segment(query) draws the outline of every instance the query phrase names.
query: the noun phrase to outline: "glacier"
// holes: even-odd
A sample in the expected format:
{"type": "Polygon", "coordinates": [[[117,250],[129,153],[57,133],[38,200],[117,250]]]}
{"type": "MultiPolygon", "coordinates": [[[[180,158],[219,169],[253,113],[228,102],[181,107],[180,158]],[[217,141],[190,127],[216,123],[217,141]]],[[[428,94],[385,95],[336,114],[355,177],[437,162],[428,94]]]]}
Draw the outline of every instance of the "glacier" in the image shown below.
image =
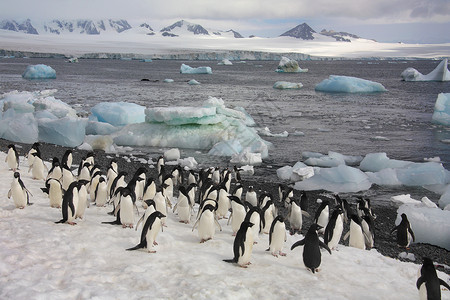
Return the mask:
{"type": "Polygon", "coordinates": [[[349,76],[330,75],[328,79],[323,80],[323,81],[316,85],[315,89],[316,91],[336,93],[364,93],[383,92],[388,91],[382,84],[368,80],[363,79],[349,76]]]}
{"type": "Polygon", "coordinates": [[[448,69],[448,59],[443,59],[435,69],[428,74],[424,75],[415,69],[411,67],[404,70],[401,74],[402,80],[407,81],[450,81],[450,73],[448,69]]]}
{"type": "Polygon", "coordinates": [[[55,79],[56,77],[56,71],[51,67],[43,64],[40,64],[36,65],[29,65],[21,76],[25,79],[55,79]]]}
{"type": "Polygon", "coordinates": [[[180,68],[180,73],[185,74],[212,74],[212,71],[211,67],[205,66],[203,66],[195,68],[188,66],[190,65],[182,64],[180,68]]]}
{"type": "Polygon", "coordinates": [[[274,83],[273,88],[278,89],[299,89],[303,87],[303,84],[301,83],[295,83],[283,81],[278,81],[274,83]]]}
{"type": "Polygon", "coordinates": [[[283,73],[297,73],[308,72],[308,69],[301,69],[297,61],[283,56],[280,61],[278,66],[277,67],[276,72],[283,73]]]}
{"type": "Polygon", "coordinates": [[[432,117],[432,123],[446,126],[450,126],[450,93],[439,93],[434,107],[434,111],[432,117]]]}

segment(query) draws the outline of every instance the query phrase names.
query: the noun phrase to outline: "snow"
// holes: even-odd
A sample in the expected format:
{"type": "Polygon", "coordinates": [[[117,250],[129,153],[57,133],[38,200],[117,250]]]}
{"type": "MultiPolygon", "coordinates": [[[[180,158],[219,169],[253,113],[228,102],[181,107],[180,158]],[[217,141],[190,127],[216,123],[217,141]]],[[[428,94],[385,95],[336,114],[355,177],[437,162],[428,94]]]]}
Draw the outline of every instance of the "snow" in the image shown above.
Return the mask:
{"type": "Polygon", "coordinates": [[[276,72],[285,73],[297,73],[308,72],[308,69],[301,69],[297,61],[283,56],[280,61],[278,66],[276,70],[276,72]]]}
{"type": "MultiPolygon", "coordinates": [[[[214,239],[200,244],[196,231],[192,232],[193,218],[190,225],[179,223],[176,215],[169,210],[165,228],[157,236],[156,253],[152,254],[142,251],[124,251],[139,242],[142,226],[135,230],[100,223],[114,219],[108,213],[112,207],[97,207],[93,205],[86,209],[85,218],[77,221],[77,226],[53,223],[61,218],[61,210],[50,207],[48,198],[40,190],[44,182],[31,179],[30,174],[20,170],[25,185],[33,195],[31,200],[34,204],[23,209],[16,209],[12,201],[3,196],[0,202],[0,245],[0,272],[1,284],[0,297],[4,299],[28,299],[35,298],[58,299],[62,298],[99,299],[140,299],[144,298],[161,299],[296,299],[300,298],[311,299],[418,299],[418,291],[415,286],[420,265],[383,256],[374,249],[367,251],[341,245],[330,255],[323,250],[320,272],[313,274],[304,267],[302,260],[302,246],[290,251],[292,244],[304,237],[298,234],[292,236],[288,234],[284,247],[287,256],[277,258],[265,251],[268,247],[268,235],[261,234],[258,244],[254,245],[250,266],[246,269],[221,261],[233,257],[233,239],[231,228],[225,219],[220,221],[223,231],[216,231],[214,239]]],[[[0,194],[7,195],[13,176],[4,161],[7,154],[0,152],[0,194]]],[[[450,277],[439,270],[437,275],[448,283],[450,277]]],[[[450,299],[450,292],[442,289],[442,299],[450,299]]],[[[22,156],[23,170],[28,167],[22,156]]],[[[139,206],[141,215],[144,210],[139,206]]]]}
{"type": "Polygon", "coordinates": [[[410,67],[404,70],[401,74],[402,80],[407,81],[450,81],[450,72],[448,69],[448,59],[443,59],[435,69],[426,75],[422,74],[414,68],[410,67]]]}
{"type": "Polygon", "coordinates": [[[128,124],[144,122],[145,120],[145,107],[139,105],[134,103],[120,102],[103,102],[95,105],[91,110],[92,115],[98,119],[98,121],[108,123],[114,126],[123,126],[128,124]]]}
{"type": "Polygon", "coordinates": [[[36,65],[29,65],[21,76],[25,79],[55,79],[56,77],[56,71],[51,67],[43,64],[40,64],[36,65]]]}
{"type": "Polygon", "coordinates": [[[278,89],[299,89],[303,87],[303,84],[301,83],[295,83],[284,81],[278,81],[274,83],[273,88],[278,89]]]}
{"type": "Polygon", "coordinates": [[[432,117],[432,123],[439,124],[446,126],[450,126],[450,93],[439,93],[435,104],[434,111],[432,117]]]}
{"type": "Polygon", "coordinates": [[[180,69],[180,73],[185,74],[212,74],[212,71],[211,67],[204,66],[195,68],[188,66],[190,65],[182,64],[180,69]]]}
{"type": "Polygon", "coordinates": [[[165,160],[170,161],[175,161],[179,160],[181,156],[180,154],[180,150],[177,148],[173,148],[165,151],[163,157],[164,155],[165,160]]]}
{"type": "Polygon", "coordinates": [[[316,91],[338,93],[364,93],[383,92],[387,91],[383,85],[379,83],[368,80],[363,79],[349,76],[330,75],[328,79],[323,80],[323,81],[316,85],[315,89],[316,91]]]}

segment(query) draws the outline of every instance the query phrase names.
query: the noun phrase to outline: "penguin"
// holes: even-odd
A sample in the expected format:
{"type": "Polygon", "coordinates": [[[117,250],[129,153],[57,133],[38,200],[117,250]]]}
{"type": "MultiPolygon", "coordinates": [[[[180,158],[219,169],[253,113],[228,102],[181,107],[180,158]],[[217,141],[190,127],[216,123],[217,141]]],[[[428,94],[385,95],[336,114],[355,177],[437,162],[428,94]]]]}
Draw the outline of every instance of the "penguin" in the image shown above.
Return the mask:
{"type": "Polygon", "coordinates": [[[266,204],[261,210],[262,230],[263,233],[268,234],[270,231],[270,227],[276,215],[275,206],[272,200],[268,200],[266,204]]]}
{"type": "Polygon", "coordinates": [[[344,237],[344,241],[345,240],[349,238],[349,246],[365,250],[365,239],[363,231],[359,217],[354,214],[350,216],[350,229],[346,234],[344,237]]]}
{"type": "Polygon", "coordinates": [[[221,180],[220,179],[220,171],[219,167],[215,167],[212,173],[212,179],[214,184],[217,185],[219,184],[221,180]]]}
{"type": "MultiPolygon", "coordinates": [[[[263,192],[260,196],[258,200],[258,206],[261,208],[265,207],[267,202],[270,201],[274,202],[273,201],[273,198],[271,194],[267,192],[263,192]]],[[[270,228],[270,223],[269,226],[270,228]]]]}
{"type": "Polygon", "coordinates": [[[164,176],[162,183],[163,189],[163,193],[164,195],[168,200],[171,203],[173,199],[173,189],[174,185],[172,177],[174,177],[170,174],[164,176]]]}
{"type": "Polygon", "coordinates": [[[227,259],[223,261],[230,263],[237,263],[240,267],[246,268],[250,264],[250,260],[252,252],[254,242],[253,237],[253,232],[251,229],[254,224],[250,222],[242,222],[239,229],[236,234],[233,244],[233,251],[234,257],[231,259],[227,259]]]}
{"type": "Polygon", "coordinates": [[[189,195],[190,203],[191,207],[194,207],[195,203],[196,192],[197,188],[197,184],[195,183],[190,183],[186,189],[187,194],[189,195]]]}
{"type": "Polygon", "coordinates": [[[28,159],[28,166],[32,165],[33,164],[34,156],[31,154],[35,153],[39,153],[38,154],[41,158],[41,153],[39,148],[40,144],[39,142],[34,142],[32,146],[25,157],[28,159]]]}
{"type": "Polygon", "coordinates": [[[427,257],[423,257],[423,264],[420,271],[420,276],[416,282],[416,286],[419,291],[419,295],[421,300],[441,299],[441,295],[440,284],[450,290],[450,286],[442,279],[438,278],[435,267],[432,260],[427,257]]]}
{"type": "Polygon", "coordinates": [[[5,161],[7,164],[9,169],[10,169],[14,172],[19,169],[19,155],[15,147],[15,145],[11,144],[8,145],[8,150],[7,155],[5,159],[5,161]]]}
{"type": "Polygon", "coordinates": [[[78,180],[78,203],[76,209],[76,214],[75,218],[78,218],[83,219],[86,208],[87,206],[88,208],[89,204],[87,200],[88,196],[87,185],[89,182],[86,180],[78,180]]]}
{"type": "Polygon", "coordinates": [[[75,181],[70,184],[68,188],[65,192],[63,197],[62,206],[62,217],[63,217],[60,221],[54,222],[57,223],[67,223],[71,225],[76,225],[75,221],[74,223],[75,218],[76,210],[74,203],[74,202],[78,202],[78,191],[77,187],[79,183],[75,181]]]}
{"type": "Polygon", "coordinates": [[[69,149],[65,151],[61,160],[61,166],[67,165],[68,168],[70,168],[72,167],[73,157],[72,151],[73,150],[69,149]]]}
{"type": "Polygon", "coordinates": [[[110,161],[106,176],[107,188],[107,196],[108,200],[110,198],[110,194],[111,186],[115,178],[117,177],[118,173],[118,167],[117,160],[114,158],[110,161]]]}
{"type": "Polygon", "coordinates": [[[331,255],[331,251],[328,246],[319,239],[317,232],[320,228],[320,225],[313,223],[309,228],[306,234],[304,239],[298,241],[291,246],[291,251],[298,246],[304,245],[303,252],[303,260],[304,264],[313,274],[317,271],[321,263],[321,254],[320,247],[325,248],[331,255]]]}
{"type": "Polygon", "coordinates": [[[227,191],[224,183],[222,183],[219,187],[217,198],[217,207],[216,214],[218,218],[218,219],[227,218],[227,215],[231,206],[230,199],[228,198],[229,194],[227,191]]]}
{"type": "Polygon", "coordinates": [[[223,178],[222,183],[224,184],[227,191],[230,191],[231,187],[231,178],[230,171],[228,169],[224,169],[223,176],[222,176],[223,178]]]}
{"type": "Polygon", "coordinates": [[[352,210],[346,199],[341,199],[338,194],[334,194],[335,200],[337,204],[341,209],[343,213],[344,222],[348,224],[349,220],[348,216],[353,214],[352,210]]]}
{"type": "Polygon", "coordinates": [[[51,177],[47,179],[45,184],[45,188],[41,188],[41,190],[45,193],[47,193],[49,198],[50,206],[54,208],[60,208],[62,204],[63,198],[63,193],[62,186],[61,182],[57,179],[51,177]]]}
{"type": "Polygon", "coordinates": [[[243,187],[239,182],[234,188],[231,194],[234,196],[239,197],[237,198],[242,199],[241,196],[242,198],[243,187]]]}
{"type": "Polygon", "coordinates": [[[176,186],[182,183],[184,178],[183,175],[183,171],[180,165],[178,165],[174,167],[171,173],[171,174],[173,177],[173,182],[174,186],[176,186]]]}
{"type": "Polygon", "coordinates": [[[99,181],[99,178],[103,176],[102,172],[100,171],[96,171],[94,174],[93,172],[90,178],[89,189],[89,191],[88,191],[91,198],[92,200],[93,198],[94,193],[95,195],[95,190],[99,181]]]}
{"type": "Polygon", "coordinates": [[[292,235],[296,233],[301,231],[303,223],[303,215],[307,216],[311,216],[306,212],[301,209],[300,203],[299,199],[292,199],[289,206],[288,219],[290,227],[290,234],[292,235]]]}
{"type": "Polygon", "coordinates": [[[117,213],[120,213],[120,217],[121,223],[123,228],[130,227],[128,228],[133,228],[134,224],[134,208],[136,200],[136,196],[135,196],[134,192],[127,188],[123,188],[121,191],[120,196],[120,211],[117,213]]]}
{"type": "Polygon", "coordinates": [[[60,162],[58,158],[57,157],[53,157],[52,161],[52,165],[50,169],[47,174],[46,180],[50,178],[55,178],[53,179],[61,180],[62,174],[62,170],[60,162]]]}
{"type": "Polygon", "coordinates": [[[408,219],[406,214],[402,213],[401,216],[401,222],[395,227],[391,230],[391,234],[395,231],[397,231],[397,243],[398,247],[409,249],[409,246],[411,242],[411,239],[414,243],[415,239],[414,232],[412,231],[411,226],[408,219]]]}
{"type": "MultiPolygon", "coordinates": [[[[78,170],[78,180],[85,180],[90,181],[91,179],[91,175],[90,168],[91,166],[89,162],[85,162],[78,170]]],[[[81,163],[80,164],[81,166],[81,163]]]]}
{"type": "Polygon", "coordinates": [[[174,214],[177,210],[178,214],[178,217],[180,222],[187,224],[190,222],[191,212],[192,208],[189,195],[188,195],[184,186],[180,186],[179,189],[179,193],[178,200],[176,204],[173,209],[174,214]]]}
{"type": "Polygon", "coordinates": [[[278,254],[282,256],[287,256],[285,255],[287,254],[282,252],[283,246],[287,239],[286,230],[284,219],[282,216],[278,215],[274,219],[271,225],[269,233],[269,248],[265,251],[270,251],[273,256],[278,257],[278,254]]]}
{"type": "Polygon", "coordinates": [[[149,200],[153,199],[156,193],[156,184],[153,178],[149,177],[149,179],[148,177],[144,186],[143,197],[144,202],[145,204],[145,200],[149,200]]]}
{"type": "Polygon", "coordinates": [[[254,186],[249,186],[249,188],[246,194],[245,198],[245,202],[249,203],[253,206],[258,206],[258,200],[256,192],[253,187],[254,186]]]}
{"type": "Polygon", "coordinates": [[[302,211],[308,211],[308,206],[309,206],[308,202],[308,198],[306,192],[304,191],[300,191],[300,206],[302,211]]]}
{"type": "Polygon", "coordinates": [[[337,206],[334,210],[326,227],[324,233],[324,242],[330,249],[334,250],[338,244],[342,236],[343,228],[343,212],[340,206],[337,206]]]}
{"type": "Polygon", "coordinates": [[[91,168],[92,169],[95,165],[95,157],[94,159],[95,155],[94,152],[90,151],[92,152],[88,152],[86,156],[83,160],[84,162],[88,162],[90,164],[91,168]]]}
{"type": "Polygon", "coordinates": [[[197,177],[194,171],[192,170],[190,170],[188,176],[188,185],[189,185],[193,183],[197,184],[197,177]]]}
{"type": "Polygon", "coordinates": [[[193,231],[198,224],[198,235],[200,239],[200,243],[203,243],[213,238],[215,234],[215,225],[217,225],[220,231],[223,231],[215,215],[215,207],[210,204],[206,204],[203,208],[199,218],[194,225],[191,231],[193,231]]]}
{"type": "Polygon", "coordinates": [[[125,176],[128,174],[125,172],[119,172],[119,173],[116,177],[111,185],[110,190],[110,197],[109,202],[113,201],[113,212],[108,213],[112,215],[114,211],[116,211],[120,197],[118,190],[127,186],[126,182],[125,181],[125,176]]]}
{"type": "Polygon", "coordinates": [[[134,247],[125,250],[129,251],[136,250],[142,248],[147,248],[148,253],[153,253],[157,252],[152,248],[158,243],[156,243],[156,238],[158,234],[160,229],[162,230],[162,226],[161,221],[162,218],[167,217],[159,211],[155,211],[148,217],[146,221],[142,230],[141,235],[140,243],[134,247]]]}
{"type": "Polygon", "coordinates": [[[257,207],[251,207],[248,211],[244,220],[244,222],[249,222],[253,224],[252,228],[253,234],[254,244],[257,244],[259,240],[259,236],[261,229],[261,210],[260,208],[256,206],[257,207]]]}
{"type": "Polygon", "coordinates": [[[235,180],[237,184],[240,184],[241,182],[241,176],[240,171],[242,171],[242,169],[237,167],[236,164],[233,168],[235,176],[235,180]]]}
{"type": "Polygon", "coordinates": [[[289,205],[293,200],[294,195],[293,188],[291,187],[287,187],[282,193],[282,198],[280,198],[280,201],[285,204],[283,205],[286,207],[290,206],[289,205]]]}
{"type": "Polygon", "coordinates": [[[318,224],[320,227],[318,233],[323,233],[328,223],[329,219],[329,204],[328,200],[322,200],[321,204],[320,205],[316,211],[314,219],[314,223],[318,224]]]}
{"type": "Polygon", "coordinates": [[[144,186],[145,188],[146,180],[146,174],[147,170],[143,167],[139,167],[135,172],[132,179],[135,183],[134,191],[136,195],[136,199],[139,200],[143,200],[144,186]]]}
{"type": "Polygon", "coordinates": [[[162,166],[166,165],[165,164],[164,156],[159,156],[158,160],[157,161],[157,171],[159,175],[161,172],[162,166]]]}
{"type": "Polygon", "coordinates": [[[10,190],[8,192],[8,198],[9,200],[12,196],[16,208],[24,209],[27,205],[31,205],[29,198],[31,194],[25,186],[23,182],[20,177],[20,173],[15,171],[13,177],[14,175],[13,181],[12,181],[10,190]]]}
{"type": "Polygon", "coordinates": [[[357,213],[360,218],[365,215],[370,216],[373,220],[376,219],[376,215],[372,212],[372,210],[369,198],[364,198],[360,196],[358,196],[357,205],[357,213]]]}
{"type": "Polygon", "coordinates": [[[28,172],[32,171],[32,178],[35,180],[45,180],[46,177],[44,172],[48,172],[47,166],[45,165],[40,156],[38,152],[32,153],[33,157],[34,155],[33,164],[29,166],[29,168],[28,172]]]}
{"type": "Polygon", "coordinates": [[[63,189],[63,190],[67,190],[70,185],[74,180],[74,177],[72,172],[67,163],[63,163],[61,167],[62,167],[62,174],[61,181],[63,189]]]}
{"type": "Polygon", "coordinates": [[[226,225],[229,225],[231,221],[232,232],[233,230],[233,236],[236,235],[241,225],[241,224],[244,220],[247,212],[246,210],[246,206],[242,203],[240,199],[234,196],[228,196],[228,197],[231,201],[231,207],[232,211],[228,221],[226,225]]]}
{"type": "Polygon", "coordinates": [[[374,231],[373,224],[371,216],[367,215],[363,215],[361,219],[361,225],[363,232],[365,240],[366,249],[370,250],[374,245],[374,231]]]}
{"type": "Polygon", "coordinates": [[[92,200],[94,201],[96,206],[101,207],[105,206],[106,205],[107,197],[107,183],[104,177],[102,176],[100,176],[97,186],[94,193],[92,200]]]}
{"type": "Polygon", "coordinates": [[[156,211],[155,204],[154,200],[150,199],[152,200],[144,200],[145,204],[146,202],[147,207],[144,213],[141,218],[140,218],[136,224],[135,230],[137,231],[137,229],[142,222],[144,225],[147,219],[152,213],[156,211]]]}
{"type": "MultiPolygon", "coordinates": [[[[155,203],[155,206],[156,210],[161,212],[162,214],[167,215],[167,200],[163,193],[160,191],[158,191],[153,199],[155,203]]],[[[166,217],[162,217],[162,223],[164,227],[165,223],[166,217]]]]}

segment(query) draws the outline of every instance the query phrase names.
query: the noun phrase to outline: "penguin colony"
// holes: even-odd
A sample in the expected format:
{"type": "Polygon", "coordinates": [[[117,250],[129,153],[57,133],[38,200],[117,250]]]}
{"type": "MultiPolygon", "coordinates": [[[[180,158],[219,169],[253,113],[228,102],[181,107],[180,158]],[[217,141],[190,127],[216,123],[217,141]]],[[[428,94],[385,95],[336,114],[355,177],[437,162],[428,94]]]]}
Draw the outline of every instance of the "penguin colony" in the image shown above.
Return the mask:
{"type": "MultiPolygon", "coordinates": [[[[235,238],[232,248],[234,258],[222,260],[246,268],[251,262],[252,248],[259,240],[259,235],[268,234],[269,238],[268,250],[274,256],[285,256],[283,249],[287,233],[286,224],[291,235],[302,232],[303,217],[312,218],[308,211],[308,197],[302,190],[296,197],[292,188],[279,184],[277,197],[263,191],[256,191],[252,186],[244,187],[241,182],[240,169],[235,166],[233,170],[217,168],[201,169],[197,172],[183,170],[179,165],[172,167],[166,166],[162,155],[157,160],[157,178],[148,177],[146,168],[140,167],[132,174],[120,172],[116,160],[112,159],[107,167],[95,164],[94,153],[90,152],[80,161],[77,168],[72,169],[73,157],[72,150],[67,150],[61,159],[53,157],[51,169],[47,169],[41,157],[38,143],[34,143],[26,156],[33,180],[43,180],[42,192],[48,195],[50,207],[61,209],[62,219],[54,222],[75,225],[77,217],[82,219],[88,205],[111,206],[111,220],[102,223],[137,229],[142,224],[140,244],[125,250],[145,249],[154,254],[158,232],[163,230],[167,216],[172,214],[193,231],[197,230],[200,243],[213,239],[217,230],[223,231],[217,219],[228,219],[227,226],[231,226],[235,238]],[[140,213],[139,207],[146,210],[140,213]],[[282,214],[282,209],[288,213],[282,214]]],[[[374,229],[376,216],[372,211],[369,198],[357,197],[355,208],[337,194],[324,194],[325,199],[317,199],[320,204],[314,215],[313,223],[306,231],[305,237],[292,245],[292,251],[299,246],[303,246],[303,264],[313,273],[317,272],[321,263],[321,247],[332,254],[342,240],[349,240],[348,246],[370,250],[374,245],[374,229]],[[344,224],[348,224],[349,230],[343,237],[344,224]]],[[[16,207],[22,209],[32,204],[30,200],[31,194],[20,179],[19,156],[15,146],[10,144],[7,151],[6,162],[13,175],[8,198],[12,198],[16,207]]],[[[448,288],[448,284],[438,278],[432,260],[425,258],[417,284],[422,299],[440,299],[440,284],[448,288]]],[[[408,249],[415,236],[406,215],[402,214],[400,224],[392,229],[391,234],[396,230],[398,247],[408,249]]]]}

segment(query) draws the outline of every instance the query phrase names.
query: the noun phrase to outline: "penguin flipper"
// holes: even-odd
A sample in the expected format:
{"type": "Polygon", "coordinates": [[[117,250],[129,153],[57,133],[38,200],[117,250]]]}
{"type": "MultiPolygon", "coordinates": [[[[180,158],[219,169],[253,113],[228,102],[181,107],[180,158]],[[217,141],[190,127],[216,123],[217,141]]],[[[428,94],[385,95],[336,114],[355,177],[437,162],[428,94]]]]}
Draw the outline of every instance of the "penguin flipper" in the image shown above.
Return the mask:
{"type": "Polygon", "coordinates": [[[8,196],[7,194],[8,199],[10,199],[12,194],[11,188],[8,192],[8,196]]]}
{"type": "Polygon", "coordinates": [[[327,245],[320,240],[319,241],[319,246],[326,249],[330,254],[332,254],[331,251],[327,245]]]}
{"type": "Polygon", "coordinates": [[[135,227],[135,231],[137,231],[138,226],[139,228],[140,223],[142,223],[144,219],[145,214],[142,215],[142,216],[138,221],[135,227]]]}
{"type": "Polygon", "coordinates": [[[220,231],[222,231],[222,228],[219,222],[218,221],[217,216],[215,216],[214,219],[215,223],[219,228],[220,231]]]}
{"type": "Polygon", "coordinates": [[[450,286],[443,280],[439,278],[440,285],[444,286],[445,287],[449,290],[450,290],[450,286]]]}
{"type": "Polygon", "coordinates": [[[349,231],[344,235],[343,240],[344,240],[348,239],[350,234],[350,231],[349,231]]]}
{"type": "Polygon", "coordinates": [[[195,222],[193,227],[192,230],[193,232],[199,222],[200,218],[198,218],[196,222],[195,222]]]}
{"type": "Polygon", "coordinates": [[[416,285],[417,289],[420,289],[420,287],[425,281],[424,276],[422,276],[418,278],[416,282],[416,285]]]}
{"type": "Polygon", "coordinates": [[[49,192],[48,188],[41,188],[41,189],[44,193],[49,194],[49,192]]]}
{"type": "Polygon", "coordinates": [[[412,227],[408,226],[408,232],[411,234],[413,242],[415,242],[415,237],[414,233],[411,228],[412,227]]]}
{"type": "Polygon", "coordinates": [[[291,250],[292,250],[298,246],[304,245],[305,243],[305,239],[301,239],[303,240],[298,241],[291,246],[291,250]]]}

